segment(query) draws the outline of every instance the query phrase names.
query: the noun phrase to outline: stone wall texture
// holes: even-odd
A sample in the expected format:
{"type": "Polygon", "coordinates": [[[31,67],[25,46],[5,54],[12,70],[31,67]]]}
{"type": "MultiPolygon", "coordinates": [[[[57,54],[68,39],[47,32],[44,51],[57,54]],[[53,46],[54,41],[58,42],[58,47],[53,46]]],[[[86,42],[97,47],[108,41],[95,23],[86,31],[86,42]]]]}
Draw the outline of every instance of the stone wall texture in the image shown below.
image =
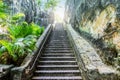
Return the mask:
{"type": "Polygon", "coordinates": [[[93,44],[95,44],[95,47],[99,48],[101,52],[99,52],[102,58],[107,64],[111,64],[112,65],[118,70],[120,70],[120,0],[68,0],[66,1],[65,16],[65,23],[67,23],[71,24],[73,28],[77,31],[85,38],[90,42],[93,44]]]}
{"type": "Polygon", "coordinates": [[[53,16],[50,16],[54,14],[52,13],[49,14],[46,10],[46,12],[41,10],[41,6],[38,2],[38,0],[4,0],[6,4],[7,3],[10,7],[11,9],[11,13],[9,14],[13,15],[17,13],[24,13],[25,15],[25,21],[27,21],[29,23],[34,22],[41,25],[42,26],[46,26],[50,23],[54,23],[53,22],[49,22],[50,19],[51,21],[51,17],[53,20],[53,16]]]}
{"type": "Polygon", "coordinates": [[[103,62],[99,56],[94,48],[90,45],[88,41],[87,41],[76,32],[71,26],[71,25],[68,24],[67,27],[67,32],[70,42],[72,45],[75,51],[76,56],[78,63],[78,64],[80,68],[82,77],[83,77],[83,80],[119,80],[117,76],[116,75],[116,71],[112,68],[103,63],[103,62]]]}

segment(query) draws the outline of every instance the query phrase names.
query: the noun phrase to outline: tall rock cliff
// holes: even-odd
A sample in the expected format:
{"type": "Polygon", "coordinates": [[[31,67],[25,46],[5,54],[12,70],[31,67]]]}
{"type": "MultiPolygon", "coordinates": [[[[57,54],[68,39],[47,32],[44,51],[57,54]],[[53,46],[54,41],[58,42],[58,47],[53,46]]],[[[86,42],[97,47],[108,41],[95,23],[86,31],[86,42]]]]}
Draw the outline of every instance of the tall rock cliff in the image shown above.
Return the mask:
{"type": "Polygon", "coordinates": [[[11,13],[9,14],[13,15],[17,13],[24,13],[25,15],[25,21],[27,21],[29,23],[34,22],[43,26],[47,26],[47,24],[51,23],[47,21],[51,20],[52,17],[50,16],[54,14],[53,13],[49,14],[46,12],[41,10],[41,4],[39,4],[39,0],[3,0],[8,6],[9,4],[10,10],[11,8],[11,13]]]}
{"type": "Polygon", "coordinates": [[[85,38],[94,44],[103,51],[100,55],[109,63],[118,67],[120,67],[120,0],[67,0],[66,3],[65,17],[65,21],[66,23],[70,23],[74,28],[77,31],[85,38]]]}

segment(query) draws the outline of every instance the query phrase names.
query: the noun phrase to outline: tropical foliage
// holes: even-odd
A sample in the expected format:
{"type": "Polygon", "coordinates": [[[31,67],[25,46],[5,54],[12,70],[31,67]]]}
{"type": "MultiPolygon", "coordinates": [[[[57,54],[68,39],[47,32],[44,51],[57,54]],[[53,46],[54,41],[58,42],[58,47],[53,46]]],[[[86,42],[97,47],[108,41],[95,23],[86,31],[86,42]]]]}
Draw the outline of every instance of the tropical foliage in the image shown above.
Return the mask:
{"type": "MultiPolygon", "coordinates": [[[[5,9],[9,8],[6,6],[5,5],[2,0],[0,0],[0,23],[3,27],[5,23],[6,25],[7,21],[6,23],[8,16],[8,15],[5,9]]],[[[9,11],[9,10],[8,9],[8,11],[9,11]]]]}
{"type": "MultiPolygon", "coordinates": [[[[43,33],[44,29],[44,27],[41,27],[34,23],[33,22],[29,24],[22,19],[26,16],[22,13],[18,13],[12,16],[12,17],[6,13],[4,9],[8,8],[7,7],[6,8],[1,0],[0,2],[0,27],[4,22],[5,21],[6,21],[5,26],[7,26],[6,30],[7,32],[7,34],[5,34],[5,37],[9,38],[7,39],[1,39],[0,42],[0,63],[3,64],[9,64],[20,65],[23,60],[26,56],[28,54],[32,53],[35,48],[35,44],[40,35],[43,33]],[[9,17],[9,20],[6,18],[9,17]]],[[[1,33],[0,35],[2,35],[1,33]]]]}

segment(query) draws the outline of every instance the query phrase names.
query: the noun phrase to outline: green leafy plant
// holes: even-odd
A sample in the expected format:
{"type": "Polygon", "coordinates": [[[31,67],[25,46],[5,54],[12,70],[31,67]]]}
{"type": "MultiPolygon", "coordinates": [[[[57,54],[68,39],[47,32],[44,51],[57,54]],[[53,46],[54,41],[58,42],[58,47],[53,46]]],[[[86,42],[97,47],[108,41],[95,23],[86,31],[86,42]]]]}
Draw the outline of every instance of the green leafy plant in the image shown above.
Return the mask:
{"type": "Polygon", "coordinates": [[[13,47],[14,47],[12,43],[4,40],[0,40],[0,45],[1,43],[3,47],[4,46],[9,53],[9,54],[13,59],[14,60],[18,59],[17,58],[15,54],[14,53],[13,47]]]}
{"type": "Polygon", "coordinates": [[[45,4],[45,9],[50,9],[50,8],[54,9],[57,5],[59,1],[60,0],[48,0],[45,4]]]}
{"type": "Polygon", "coordinates": [[[17,25],[13,25],[9,27],[8,26],[8,30],[10,34],[10,35],[13,39],[22,37],[23,38],[29,35],[34,35],[39,36],[43,33],[44,29],[44,27],[39,28],[41,27],[33,23],[29,24],[29,25],[25,22],[21,23],[23,24],[17,25]]]}
{"type": "Polygon", "coordinates": [[[28,36],[24,38],[23,42],[26,46],[28,48],[32,50],[36,49],[35,48],[35,46],[34,46],[37,40],[37,36],[33,35],[28,35],[28,36]]]}
{"type": "Polygon", "coordinates": [[[1,46],[0,51],[0,58],[2,55],[6,50],[7,49],[3,46],[1,46]]]}
{"type": "Polygon", "coordinates": [[[28,24],[22,23],[24,24],[17,25],[13,25],[9,27],[8,28],[8,32],[10,33],[10,37],[11,35],[13,39],[17,38],[24,37],[30,33],[30,31],[33,31],[29,28],[30,27],[26,25],[28,24]]]}
{"type": "Polygon", "coordinates": [[[4,20],[7,18],[7,14],[6,14],[2,12],[0,12],[0,18],[4,20]]]}
{"type": "Polygon", "coordinates": [[[0,43],[2,47],[0,49],[0,55],[1,57],[4,53],[5,52],[9,53],[7,54],[10,55],[9,57],[14,61],[11,62],[16,62],[20,57],[24,56],[29,53],[33,53],[32,52],[35,48],[35,44],[37,40],[37,36],[33,35],[28,35],[27,37],[23,38],[19,38],[17,39],[13,42],[9,42],[4,40],[0,40],[0,43]]]}
{"type": "Polygon", "coordinates": [[[31,27],[32,31],[32,34],[38,36],[39,36],[43,33],[44,29],[44,27],[41,27],[33,23],[32,23],[28,26],[31,27]]]}
{"type": "Polygon", "coordinates": [[[4,4],[2,0],[0,0],[0,25],[5,26],[7,23],[8,16],[9,17],[7,12],[5,11],[9,11],[7,6],[4,4]]]}
{"type": "Polygon", "coordinates": [[[41,0],[37,0],[38,5],[41,5],[41,0]]]}
{"type": "Polygon", "coordinates": [[[43,25],[41,28],[41,33],[39,34],[42,34],[43,33],[45,29],[43,25]]]}
{"type": "MultiPolygon", "coordinates": [[[[39,36],[43,33],[44,29],[44,27],[41,27],[34,23],[33,22],[29,24],[26,22],[24,20],[25,15],[22,13],[18,13],[14,15],[11,17],[7,14],[6,10],[6,6],[4,5],[2,1],[0,1],[0,25],[2,24],[6,24],[8,22],[9,25],[7,25],[7,32],[8,30],[7,34],[4,35],[5,37],[5,39],[1,38],[0,43],[0,63],[7,64],[9,64],[20,65],[20,64],[24,58],[27,54],[32,53],[33,50],[36,49],[35,46],[35,44],[39,36]],[[22,60],[20,59],[23,58],[22,60]]],[[[39,1],[42,1],[40,0],[37,2],[40,3],[39,1]]],[[[1,33],[0,35],[4,36],[1,33]]]]}
{"type": "MultiPolygon", "coordinates": [[[[33,53],[32,52],[35,48],[35,44],[37,40],[37,38],[41,35],[44,30],[44,27],[41,27],[41,28],[37,25],[33,23],[29,24],[29,25],[25,22],[24,21],[21,25],[17,25],[9,27],[8,28],[9,34],[12,39],[12,40],[9,41],[8,39],[8,41],[4,40],[0,40],[0,43],[2,46],[0,49],[0,55],[4,55],[4,50],[6,50],[5,53],[6,51],[9,56],[10,54],[10,57],[9,57],[12,61],[12,63],[13,61],[15,65],[19,59],[19,58],[23,57],[29,53],[33,53]],[[3,50],[2,48],[3,47],[3,50]]],[[[7,60],[4,58],[3,57],[4,61],[2,62],[4,62],[7,60]]]]}

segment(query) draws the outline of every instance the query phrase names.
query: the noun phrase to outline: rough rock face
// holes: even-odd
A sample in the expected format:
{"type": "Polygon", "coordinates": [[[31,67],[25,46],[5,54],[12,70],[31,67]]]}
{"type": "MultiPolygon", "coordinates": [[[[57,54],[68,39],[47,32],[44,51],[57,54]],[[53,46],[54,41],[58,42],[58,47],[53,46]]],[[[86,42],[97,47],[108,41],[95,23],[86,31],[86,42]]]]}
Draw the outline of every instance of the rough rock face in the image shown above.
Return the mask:
{"type": "Polygon", "coordinates": [[[90,41],[94,43],[98,47],[100,48],[105,52],[100,54],[108,63],[113,64],[118,67],[120,67],[120,0],[67,0],[66,3],[66,8],[65,13],[66,13],[65,17],[65,21],[66,23],[70,23],[74,28],[75,29],[81,33],[81,35],[82,35],[90,41]],[[114,59],[117,58],[116,60],[114,59]]]}
{"type": "Polygon", "coordinates": [[[41,11],[41,7],[38,3],[37,0],[4,0],[6,4],[7,3],[9,5],[12,10],[11,13],[12,16],[13,14],[21,12],[25,14],[25,21],[29,22],[27,23],[34,22],[38,24],[43,25],[44,25],[44,26],[50,23],[48,22],[49,18],[51,17],[49,17],[51,14],[49,16],[47,12],[41,11]]]}
{"type": "Polygon", "coordinates": [[[82,37],[74,30],[73,29],[71,26],[72,25],[67,25],[67,33],[71,43],[75,51],[76,57],[80,67],[82,76],[84,80],[119,80],[115,74],[116,74],[115,70],[111,68],[105,64],[103,62],[99,56],[94,48],[82,37]]]}

